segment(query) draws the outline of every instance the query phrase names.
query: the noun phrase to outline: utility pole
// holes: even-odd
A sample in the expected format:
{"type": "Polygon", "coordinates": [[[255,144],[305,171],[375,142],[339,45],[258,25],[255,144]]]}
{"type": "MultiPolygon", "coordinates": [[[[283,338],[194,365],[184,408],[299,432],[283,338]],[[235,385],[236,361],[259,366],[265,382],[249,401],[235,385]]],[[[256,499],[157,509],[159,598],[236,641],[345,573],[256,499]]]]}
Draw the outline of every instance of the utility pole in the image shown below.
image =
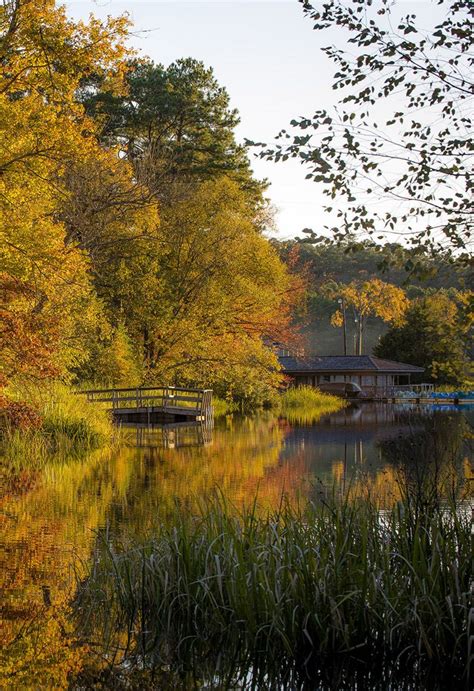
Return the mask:
{"type": "Polygon", "coordinates": [[[343,319],[343,337],[344,351],[344,355],[347,355],[347,343],[346,320],[346,315],[345,302],[344,298],[339,298],[338,300],[338,304],[340,305],[342,313],[343,319]]]}

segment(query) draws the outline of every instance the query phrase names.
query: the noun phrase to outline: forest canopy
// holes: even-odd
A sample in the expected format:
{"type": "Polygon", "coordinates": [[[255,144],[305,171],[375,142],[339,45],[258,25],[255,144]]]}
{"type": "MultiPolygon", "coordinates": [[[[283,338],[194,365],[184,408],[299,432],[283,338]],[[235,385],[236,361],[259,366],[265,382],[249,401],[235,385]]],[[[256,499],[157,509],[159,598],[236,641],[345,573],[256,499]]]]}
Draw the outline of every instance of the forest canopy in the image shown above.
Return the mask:
{"type": "Polygon", "coordinates": [[[254,179],[244,149],[236,142],[234,131],[239,115],[230,107],[227,93],[204,64],[186,58],[167,67],[134,57],[127,48],[127,18],[74,22],[52,0],[3,0],[0,9],[0,288],[1,297],[0,372],[2,386],[19,378],[62,378],[68,381],[134,385],[146,382],[204,384],[262,402],[279,382],[277,359],[265,344],[279,338],[291,339],[291,306],[301,287],[263,234],[267,217],[263,195],[265,184],[254,179]]]}
{"type": "MultiPolygon", "coordinates": [[[[265,195],[267,182],[255,178],[245,149],[234,136],[240,117],[211,68],[192,58],[182,58],[166,66],[136,55],[127,47],[130,27],[127,17],[73,22],[53,0],[1,0],[0,11],[0,386],[8,396],[8,385],[23,380],[59,379],[74,385],[180,384],[212,387],[218,394],[252,404],[268,402],[282,381],[272,342],[302,346],[299,330],[306,325],[307,349],[337,352],[340,299],[356,314],[359,333],[354,349],[369,352],[389,327],[401,328],[408,302],[446,283],[465,301],[471,287],[467,267],[446,248],[434,259],[422,243],[411,249],[392,243],[381,247],[344,232],[352,227],[342,222],[341,247],[314,247],[300,243],[269,241],[265,234],[273,219],[265,195]],[[406,285],[395,264],[415,268],[424,281],[406,285]]],[[[459,222],[459,214],[469,220],[465,196],[445,207],[441,232],[463,251],[468,226],[459,222]]],[[[371,23],[366,36],[371,52],[366,65],[354,66],[337,52],[329,56],[349,68],[356,84],[378,68],[373,54],[382,35],[371,23]]],[[[336,2],[326,3],[320,29],[333,23],[354,30],[363,25],[357,9],[345,10],[336,2]]],[[[465,139],[454,139],[449,174],[458,186],[468,182],[462,165],[465,139]]],[[[347,118],[344,152],[332,148],[330,157],[342,167],[344,155],[356,156],[352,117],[347,118]]],[[[308,141],[299,138],[288,155],[280,148],[276,158],[294,155],[317,168],[322,161],[301,154],[308,141]]],[[[442,36],[458,34],[462,53],[465,40],[455,13],[444,25],[442,36]]],[[[426,185],[433,185],[439,142],[426,161],[426,185]]],[[[341,168],[336,178],[322,182],[340,185],[345,196],[353,194],[341,168]]],[[[423,149],[427,134],[423,127],[407,134],[423,149]]],[[[294,126],[318,130],[321,114],[294,126]]],[[[415,90],[421,99],[431,84],[422,78],[415,90]]],[[[447,109],[449,93],[441,88],[437,105],[447,109]]],[[[417,217],[431,201],[423,197],[413,213],[417,217]]],[[[468,328],[460,352],[465,361],[470,333],[468,328]]],[[[368,100],[361,91],[355,104],[365,108],[368,100]]],[[[427,189],[417,178],[413,183],[423,195],[427,189]]],[[[305,2],[305,11],[316,20],[312,6],[305,2]]],[[[445,117],[457,121],[455,106],[445,117]]],[[[335,146],[336,129],[331,136],[327,147],[335,146]]],[[[391,94],[393,74],[385,84],[391,94]]],[[[385,218],[385,225],[395,224],[397,219],[385,218]]],[[[402,26],[413,27],[410,18],[402,26]]]]}

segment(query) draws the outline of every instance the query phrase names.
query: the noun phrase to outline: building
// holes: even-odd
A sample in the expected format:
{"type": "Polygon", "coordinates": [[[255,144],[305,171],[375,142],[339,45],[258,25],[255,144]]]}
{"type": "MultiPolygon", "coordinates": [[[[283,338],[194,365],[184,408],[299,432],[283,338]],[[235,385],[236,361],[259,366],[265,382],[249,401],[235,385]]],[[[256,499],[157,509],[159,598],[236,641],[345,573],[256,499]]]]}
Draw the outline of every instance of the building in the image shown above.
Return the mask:
{"type": "Polygon", "coordinates": [[[307,385],[316,387],[323,383],[336,382],[353,382],[359,385],[364,391],[387,390],[400,385],[410,385],[411,375],[421,375],[425,369],[412,365],[383,359],[369,355],[347,356],[296,356],[281,354],[278,359],[282,367],[283,373],[292,378],[296,385],[307,385]]]}

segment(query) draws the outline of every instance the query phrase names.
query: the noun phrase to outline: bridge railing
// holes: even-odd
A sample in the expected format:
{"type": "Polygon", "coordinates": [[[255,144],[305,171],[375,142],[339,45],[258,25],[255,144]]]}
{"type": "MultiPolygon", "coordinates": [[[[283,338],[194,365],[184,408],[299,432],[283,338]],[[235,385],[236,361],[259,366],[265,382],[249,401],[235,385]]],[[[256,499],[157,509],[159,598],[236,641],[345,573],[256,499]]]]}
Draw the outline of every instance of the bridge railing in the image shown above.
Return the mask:
{"type": "Polygon", "coordinates": [[[160,387],[144,387],[86,390],[78,393],[86,396],[89,402],[111,403],[113,410],[124,408],[138,408],[157,407],[162,408],[164,412],[172,412],[178,410],[186,410],[208,416],[212,413],[212,390],[166,386],[160,387]]]}

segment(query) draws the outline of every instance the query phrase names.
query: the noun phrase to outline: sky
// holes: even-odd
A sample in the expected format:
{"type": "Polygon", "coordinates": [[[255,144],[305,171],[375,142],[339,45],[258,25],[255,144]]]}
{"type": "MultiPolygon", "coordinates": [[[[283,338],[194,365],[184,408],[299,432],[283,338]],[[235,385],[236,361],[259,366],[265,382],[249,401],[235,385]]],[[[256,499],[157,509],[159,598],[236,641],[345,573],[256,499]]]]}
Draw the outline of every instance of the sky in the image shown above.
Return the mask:
{"type": "MultiPolygon", "coordinates": [[[[333,65],[320,49],[331,42],[331,34],[312,31],[312,22],[304,16],[298,0],[167,0],[130,0],[123,2],[116,0],[80,0],[66,3],[68,14],[74,19],[86,19],[91,12],[98,17],[115,16],[128,12],[134,24],[131,45],[155,61],[167,65],[178,58],[193,57],[212,67],[218,80],[230,94],[232,106],[238,109],[241,119],[236,135],[239,141],[246,139],[271,143],[281,129],[288,126],[292,118],[302,115],[310,115],[319,108],[335,104],[335,95],[331,88],[333,65]]],[[[300,236],[303,228],[309,227],[319,232],[325,220],[322,208],[326,200],[317,184],[304,179],[307,171],[295,160],[277,164],[255,158],[251,152],[251,163],[257,178],[266,178],[272,183],[267,194],[276,210],[276,234],[281,239],[300,236]]],[[[407,9],[421,9],[429,4],[426,0],[403,3],[407,9]]]]}

